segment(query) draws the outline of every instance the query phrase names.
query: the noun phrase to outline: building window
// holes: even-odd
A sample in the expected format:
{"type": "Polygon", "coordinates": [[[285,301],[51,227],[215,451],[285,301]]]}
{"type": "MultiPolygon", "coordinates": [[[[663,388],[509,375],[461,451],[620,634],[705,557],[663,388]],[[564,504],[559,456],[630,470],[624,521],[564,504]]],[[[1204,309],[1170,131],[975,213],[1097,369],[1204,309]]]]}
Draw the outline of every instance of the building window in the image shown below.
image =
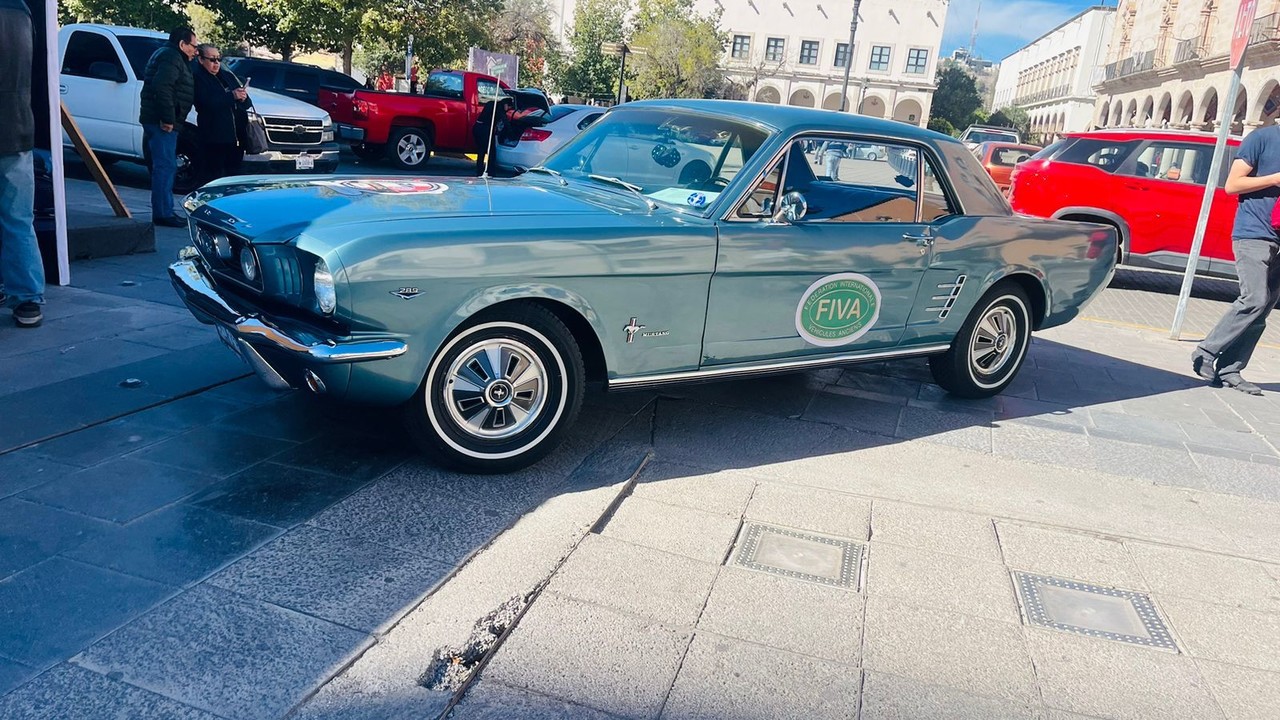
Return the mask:
{"type": "Polygon", "coordinates": [[[750,53],[751,37],[744,35],[733,35],[731,55],[733,59],[749,59],[750,53]]]}
{"type": "Polygon", "coordinates": [[[785,39],[772,37],[767,39],[765,58],[767,61],[780,62],[784,60],[785,39]]]}
{"type": "Polygon", "coordinates": [[[926,74],[929,52],[927,49],[910,49],[909,52],[906,67],[906,72],[910,74],[926,74]]]}
{"type": "Polygon", "coordinates": [[[891,54],[891,48],[888,46],[872,46],[869,69],[875,71],[888,71],[890,66],[891,54]]]}
{"type": "Polygon", "coordinates": [[[799,61],[800,64],[811,65],[817,65],[819,58],[819,43],[816,41],[806,41],[801,42],[799,61]]]}
{"type": "Polygon", "coordinates": [[[842,68],[848,64],[850,55],[848,43],[837,43],[834,56],[834,66],[842,68]]]}

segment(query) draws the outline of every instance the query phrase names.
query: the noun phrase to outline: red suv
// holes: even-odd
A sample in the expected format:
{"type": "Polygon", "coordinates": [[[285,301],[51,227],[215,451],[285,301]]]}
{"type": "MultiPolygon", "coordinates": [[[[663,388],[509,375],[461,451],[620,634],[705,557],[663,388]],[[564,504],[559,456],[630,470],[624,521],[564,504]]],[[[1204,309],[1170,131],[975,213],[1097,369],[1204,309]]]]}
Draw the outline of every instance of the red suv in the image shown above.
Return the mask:
{"type": "MultiPolygon", "coordinates": [[[[1129,129],[1076,133],[1048,146],[1014,169],[1009,201],[1016,211],[1029,215],[1109,224],[1117,228],[1121,241],[1118,262],[1179,270],[1185,269],[1212,158],[1215,138],[1212,134],[1183,131],[1129,129]]],[[[1228,154],[1215,182],[1216,189],[1198,268],[1198,273],[1234,277],[1235,271],[1230,236],[1236,210],[1236,199],[1221,189],[1241,138],[1228,138],[1228,154]]]]}

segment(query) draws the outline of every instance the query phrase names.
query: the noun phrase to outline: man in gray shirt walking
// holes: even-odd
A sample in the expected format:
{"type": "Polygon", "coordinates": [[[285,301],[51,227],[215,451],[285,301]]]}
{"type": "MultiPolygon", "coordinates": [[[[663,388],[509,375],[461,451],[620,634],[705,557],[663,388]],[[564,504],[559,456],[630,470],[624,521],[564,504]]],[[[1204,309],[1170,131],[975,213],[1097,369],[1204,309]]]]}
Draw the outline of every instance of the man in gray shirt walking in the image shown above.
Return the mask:
{"type": "Polygon", "coordinates": [[[1231,167],[1225,186],[1226,193],[1240,196],[1232,234],[1233,246],[1240,294],[1229,310],[1192,354],[1193,371],[1203,379],[1254,395],[1262,395],[1261,388],[1241,377],[1241,371],[1246,367],[1265,328],[1267,316],[1280,300],[1280,236],[1272,223],[1272,215],[1280,195],[1280,126],[1272,125],[1258,129],[1245,138],[1231,167]]]}

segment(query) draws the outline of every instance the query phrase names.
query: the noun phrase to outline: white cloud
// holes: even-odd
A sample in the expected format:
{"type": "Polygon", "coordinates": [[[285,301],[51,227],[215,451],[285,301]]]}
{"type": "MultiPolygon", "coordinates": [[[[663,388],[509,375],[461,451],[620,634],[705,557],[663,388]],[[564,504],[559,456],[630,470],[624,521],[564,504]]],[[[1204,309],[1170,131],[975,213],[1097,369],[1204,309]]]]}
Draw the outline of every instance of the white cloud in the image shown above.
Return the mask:
{"type": "MultiPolygon", "coordinates": [[[[999,60],[1040,36],[1094,3],[1087,0],[1016,0],[983,0],[978,24],[977,53],[990,59],[999,60]]],[[[980,0],[952,0],[949,6],[942,46],[945,54],[955,47],[968,46],[980,0]]]]}

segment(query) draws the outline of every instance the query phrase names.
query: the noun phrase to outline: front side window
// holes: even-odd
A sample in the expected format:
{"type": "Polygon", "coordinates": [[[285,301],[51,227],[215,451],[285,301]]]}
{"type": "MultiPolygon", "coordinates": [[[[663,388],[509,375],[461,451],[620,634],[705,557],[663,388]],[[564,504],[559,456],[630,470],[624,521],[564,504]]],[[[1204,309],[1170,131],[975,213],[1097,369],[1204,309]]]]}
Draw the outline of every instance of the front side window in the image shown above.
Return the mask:
{"type": "Polygon", "coordinates": [[[593,183],[601,189],[628,194],[634,192],[678,210],[702,215],[709,211],[723,191],[768,138],[766,131],[733,118],[666,109],[629,108],[607,113],[546,160],[543,166],[561,173],[566,178],[579,178],[593,183]]]}
{"type": "Polygon", "coordinates": [[[890,69],[891,53],[891,48],[888,46],[872,46],[869,69],[873,71],[882,71],[886,72],[890,69]]]}
{"type": "Polygon", "coordinates": [[[925,74],[927,71],[927,67],[929,52],[927,49],[910,49],[907,60],[906,68],[906,72],[910,74],[925,74]]]}
{"type": "Polygon", "coordinates": [[[848,43],[837,43],[834,56],[834,67],[844,68],[850,61],[850,47],[848,43]]]}
{"type": "Polygon", "coordinates": [[[477,92],[480,103],[486,103],[494,100],[497,96],[498,90],[498,86],[496,82],[491,80],[482,80],[477,80],[477,92]]]}
{"type": "Polygon", "coordinates": [[[117,39],[134,73],[135,78],[140,79],[144,77],[146,64],[155,51],[166,43],[166,39],[147,36],[139,36],[119,35],[117,39]]]}
{"type": "Polygon", "coordinates": [[[740,59],[745,60],[750,58],[750,52],[751,38],[746,35],[733,35],[731,55],[734,59],[740,59]]]}
{"type": "MultiPolygon", "coordinates": [[[[811,136],[794,142],[785,154],[780,190],[774,191],[780,174],[770,171],[751,192],[736,213],[739,218],[750,218],[765,215],[781,195],[792,192],[800,193],[805,199],[808,209],[803,222],[880,223],[917,223],[920,199],[918,150],[907,146],[877,143],[876,150],[885,152],[884,161],[868,161],[857,149],[868,145],[840,136],[811,136]]],[[[952,206],[939,185],[934,192],[927,186],[924,193],[929,196],[930,212],[937,216],[947,214],[952,206]]]]}
{"type": "Polygon", "coordinates": [[[819,43],[816,41],[802,41],[800,51],[799,64],[814,65],[818,64],[819,50],[819,43]]]}
{"type": "Polygon", "coordinates": [[[1138,145],[1137,141],[1124,142],[1104,139],[1080,138],[1064,149],[1054,159],[1059,162],[1091,165],[1112,173],[1116,172],[1138,145]]]}
{"type": "Polygon", "coordinates": [[[284,91],[310,94],[314,94],[318,92],[320,86],[318,73],[304,69],[287,68],[284,74],[284,91]]]}
{"type": "Polygon", "coordinates": [[[765,58],[769,61],[774,62],[780,62],[784,59],[785,45],[785,40],[782,38],[768,38],[766,48],[765,58]]]}

